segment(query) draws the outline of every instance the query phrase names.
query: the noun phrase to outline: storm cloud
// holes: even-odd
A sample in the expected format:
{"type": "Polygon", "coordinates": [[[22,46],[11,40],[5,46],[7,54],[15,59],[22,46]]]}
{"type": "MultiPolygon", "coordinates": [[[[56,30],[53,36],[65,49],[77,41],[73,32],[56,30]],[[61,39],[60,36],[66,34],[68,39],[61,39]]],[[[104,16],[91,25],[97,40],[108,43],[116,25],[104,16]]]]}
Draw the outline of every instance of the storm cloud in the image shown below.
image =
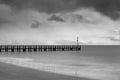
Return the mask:
{"type": "Polygon", "coordinates": [[[15,9],[17,10],[20,9],[18,10],[25,9],[33,9],[37,10],[41,12],[53,13],[62,12],[66,12],[71,11],[85,7],[89,7],[88,8],[90,7],[95,9],[95,10],[100,12],[105,15],[110,17],[115,20],[116,19],[118,19],[120,15],[119,13],[120,9],[120,0],[1,0],[1,3],[7,4],[11,6],[15,9]]]}
{"type": "Polygon", "coordinates": [[[47,20],[52,21],[56,21],[61,22],[65,22],[64,19],[61,18],[61,17],[54,15],[53,15],[47,20]]]}
{"type": "Polygon", "coordinates": [[[41,23],[38,21],[36,20],[35,19],[31,25],[32,28],[38,28],[39,27],[41,23]]]}
{"type": "Polygon", "coordinates": [[[8,20],[0,18],[0,25],[2,25],[8,23],[13,23],[8,20]]]}

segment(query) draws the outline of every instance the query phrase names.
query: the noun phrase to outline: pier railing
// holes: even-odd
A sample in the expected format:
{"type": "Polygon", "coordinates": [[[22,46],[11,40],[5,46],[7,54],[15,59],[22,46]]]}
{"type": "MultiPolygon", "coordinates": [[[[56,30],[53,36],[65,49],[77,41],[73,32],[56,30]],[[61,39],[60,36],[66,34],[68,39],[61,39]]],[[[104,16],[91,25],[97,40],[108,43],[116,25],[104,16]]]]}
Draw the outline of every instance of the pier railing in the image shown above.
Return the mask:
{"type": "Polygon", "coordinates": [[[0,52],[42,52],[55,51],[80,51],[81,49],[81,45],[0,45],[0,52]]]}

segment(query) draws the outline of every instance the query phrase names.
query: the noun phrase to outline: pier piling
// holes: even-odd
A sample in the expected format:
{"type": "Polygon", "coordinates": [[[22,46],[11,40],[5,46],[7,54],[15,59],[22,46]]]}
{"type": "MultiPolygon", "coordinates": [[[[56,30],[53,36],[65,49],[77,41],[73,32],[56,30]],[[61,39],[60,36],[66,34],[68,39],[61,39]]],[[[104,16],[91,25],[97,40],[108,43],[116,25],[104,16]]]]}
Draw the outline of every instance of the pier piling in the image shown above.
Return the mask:
{"type": "Polygon", "coordinates": [[[56,51],[81,51],[81,45],[0,45],[0,52],[43,52],[56,51]]]}

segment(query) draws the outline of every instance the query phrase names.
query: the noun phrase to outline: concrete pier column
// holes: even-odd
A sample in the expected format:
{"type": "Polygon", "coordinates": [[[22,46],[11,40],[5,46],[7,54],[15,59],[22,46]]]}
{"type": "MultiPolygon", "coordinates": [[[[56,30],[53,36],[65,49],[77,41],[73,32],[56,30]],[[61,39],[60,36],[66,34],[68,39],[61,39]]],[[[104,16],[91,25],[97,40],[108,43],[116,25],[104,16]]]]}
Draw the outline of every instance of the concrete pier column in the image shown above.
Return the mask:
{"type": "Polygon", "coordinates": [[[68,47],[68,51],[70,51],[70,44],[68,47]]]}
{"type": "Polygon", "coordinates": [[[17,52],[17,45],[16,45],[11,48],[14,52],[17,52]]]}
{"type": "Polygon", "coordinates": [[[65,51],[64,45],[62,45],[62,51],[65,51]]]}
{"type": "Polygon", "coordinates": [[[50,46],[50,51],[53,51],[53,45],[50,46]]]}
{"type": "Polygon", "coordinates": [[[71,44],[70,47],[70,51],[74,50],[73,49],[71,44]]]}
{"type": "Polygon", "coordinates": [[[2,46],[0,46],[0,54],[2,51],[2,46]]]}
{"type": "Polygon", "coordinates": [[[40,51],[40,46],[37,47],[38,51],[39,53],[40,51]]]}
{"type": "Polygon", "coordinates": [[[26,45],[26,52],[28,52],[28,45],[26,45]]]}
{"type": "Polygon", "coordinates": [[[74,45],[74,51],[78,50],[77,49],[76,45],[74,45]]]}
{"type": "Polygon", "coordinates": [[[2,52],[5,52],[5,46],[2,46],[2,52]]]}
{"type": "Polygon", "coordinates": [[[34,47],[30,45],[30,49],[32,53],[34,51],[34,47]]]}
{"type": "Polygon", "coordinates": [[[25,46],[23,45],[22,47],[21,45],[20,52],[25,52],[25,46]]]}
{"type": "Polygon", "coordinates": [[[42,52],[44,52],[44,45],[42,45],[42,52]]]}
{"type": "Polygon", "coordinates": [[[8,52],[8,47],[9,46],[5,45],[5,52],[8,52]]]}
{"type": "Polygon", "coordinates": [[[21,46],[17,45],[17,52],[21,52],[20,47],[21,46]]]}
{"type": "Polygon", "coordinates": [[[65,44],[65,51],[67,51],[67,46],[65,44]]]}
{"type": "Polygon", "coordinates": [[[11,45],[9,45],[8,48],[8,52],[13,52],[11,50],[13,46],[11,45]]]}
{"type": "Polygon", "coordinates": [[[59,51],[59,45],[57,45],[57,51],[59,51]]]}
{"type": "Polygon", "coordinates": [[[25,46],[21,46],[20,51],[22,52],[26,52],[26,46],[24,45],[25,46]]]}
{"type": "Polygon", "coordinates": [[[11,46],[9,44],[8,48],[8,52],[11,52],[11,46]]]}
{"type": "Polygon", "coordinates": [[[67,51],[69,51],[69,45],[66,46],[67,51]]]}
{"type": "Polygon", "coordinates": [[[37,46],[35,45],[33,45],[33,52],[37,52],[37,46]]]}
{"type": "Polygon", "coordinates": [[[43,52],[44,51],[44,47],[41,45],[41,51],[43,52]]]}
{"type": "Polygon", "coordinates": [[[11,52],[11,47],[13,46],[8,46],[8,52],[11,52]]]}
{"type": "Polygon", "coordinates": [[[56,51],[59,51],[59,46],[57,44],[56,49],[56,51]]]}
{"type": "Polygon", "coordinates": [[[47,51],[50,51],[50,46],[48,44],[47,51]]]}
{"type": "Polygon", "coordinates": [[[57,46],[53,45],[53,51],[56,51],[56,47],[57,46]]]}
{"type": "Polygon", "coordinates": [[[45,45],[43,47],[43,51],[45,51],[46,53],[47,49],[45,45]]]}
{"type": "Polygon", "coordinates": [[[67,47],[69,46],[65,45],[65,51],[68,51],[67,47]]]}
{"type": "Polygon", "coordinates": [[[77,47],[77,50],[75,51],[80,51],[78,50],[79,46],[80,45],[75,46],[77,47]]]}
{"type": "Polygon", "coordinates": [[[48,51],[48,45],[46,45],[46,51],[48,51]]]}
{"type": "Polygon", "coordinates": [[[62,49],[60,45],[59,46],[59,51],[62,51],[62,49]]]}
{"type": "Polygon", "coordinates": [[[15,52],[15,49],[13,48],[11,48],[10,52],[15,52]]]}
{"type": "Polygon", "coordinates": [[[67,51],[69,51],[69,44],[67,47],[67,51]]]}
{"type": "Polygon", "coordinates": [[[54,51],[54,45],[52,45],[52,51],[54,51]]]}
{"type": "Polygon", "coordinates": [[[79,52],[81,50],[81,46],[79,44],[78,48],[79,52]]]}
{"type": "Polygon", "coordinates": [[[42,52],[42,46],[39,46],[39,52],[42,52]]]}
{"type": "Polygon", "coordinates": [[[30,47],[31,52],[33,52],[33,47],[31,46],[30,45],[31,49],[30,47]]]}
{"type": "Polygon", "coordinates": [[[39,52],[39,46],[37,45],[36,44],[37,48],[37,52],[39,52]]]}
{"type": "Polygon", "coordinates": [[[51,44],[49,47],[49,51],[53,51],[53,48],[51,44]]]}
{"type": "Polygon", "coordinates": [[[69,46],[65,45],[65,51],[68,51],[68,48],[67,47],[69,46]]]}
{"type": "Polygon", "coordinates": [[[73,51],[76,51],[76,47],[77,46],[73,45],[73,51]]]}
{"type": "Polygon", "coordinates": [[[66,51],[66,45],[64,45],[64,51],[66,51]]]}
{"type": "Polygon", "coordinates": [[[52,46],[48,45],[48,51],[51,51],[51,47],[52,46]]]}
{"type": "Polygon", "coordinates": [[[22,52],[26,52],[26,48],[22,48],[22,52]]]}
{"type": "Polygon", "coordinates": [[[28,49],[26,44],[25,47],[25,52],[28,52],[28,49]]]}
{"type": "Polygon", "coordinates": [[[31,47],[32,46],[28,46],[28,52],[32,52],[31,47]]]}
{"type": "Polygon", "coordinates": [[[59,51],[62,51],[62,46],[60,44],[59,49],[59,51]]]}
{"type": "Polygon", "coordinates": [[[2,50],[0,45],[0,47],[0,54],[1,52],[2,50]]]}
{"type": "Polygon", "coordinates": [[[52,44],[50,48],[51,50],[52,52],[53,50],[53,46],[52,44]]]}

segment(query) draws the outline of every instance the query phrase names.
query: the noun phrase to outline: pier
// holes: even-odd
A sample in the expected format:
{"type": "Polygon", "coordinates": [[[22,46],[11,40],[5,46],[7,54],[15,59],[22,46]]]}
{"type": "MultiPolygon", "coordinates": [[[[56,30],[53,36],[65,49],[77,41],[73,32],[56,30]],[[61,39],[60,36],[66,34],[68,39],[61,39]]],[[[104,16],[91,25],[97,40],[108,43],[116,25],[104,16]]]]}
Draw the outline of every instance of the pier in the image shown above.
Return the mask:
{"type": "Polygon", "coordinates": [[[0,45],[0,52],[43,52],[56,51],[80,51],[81,49],[81,45],[0,45]]]}

